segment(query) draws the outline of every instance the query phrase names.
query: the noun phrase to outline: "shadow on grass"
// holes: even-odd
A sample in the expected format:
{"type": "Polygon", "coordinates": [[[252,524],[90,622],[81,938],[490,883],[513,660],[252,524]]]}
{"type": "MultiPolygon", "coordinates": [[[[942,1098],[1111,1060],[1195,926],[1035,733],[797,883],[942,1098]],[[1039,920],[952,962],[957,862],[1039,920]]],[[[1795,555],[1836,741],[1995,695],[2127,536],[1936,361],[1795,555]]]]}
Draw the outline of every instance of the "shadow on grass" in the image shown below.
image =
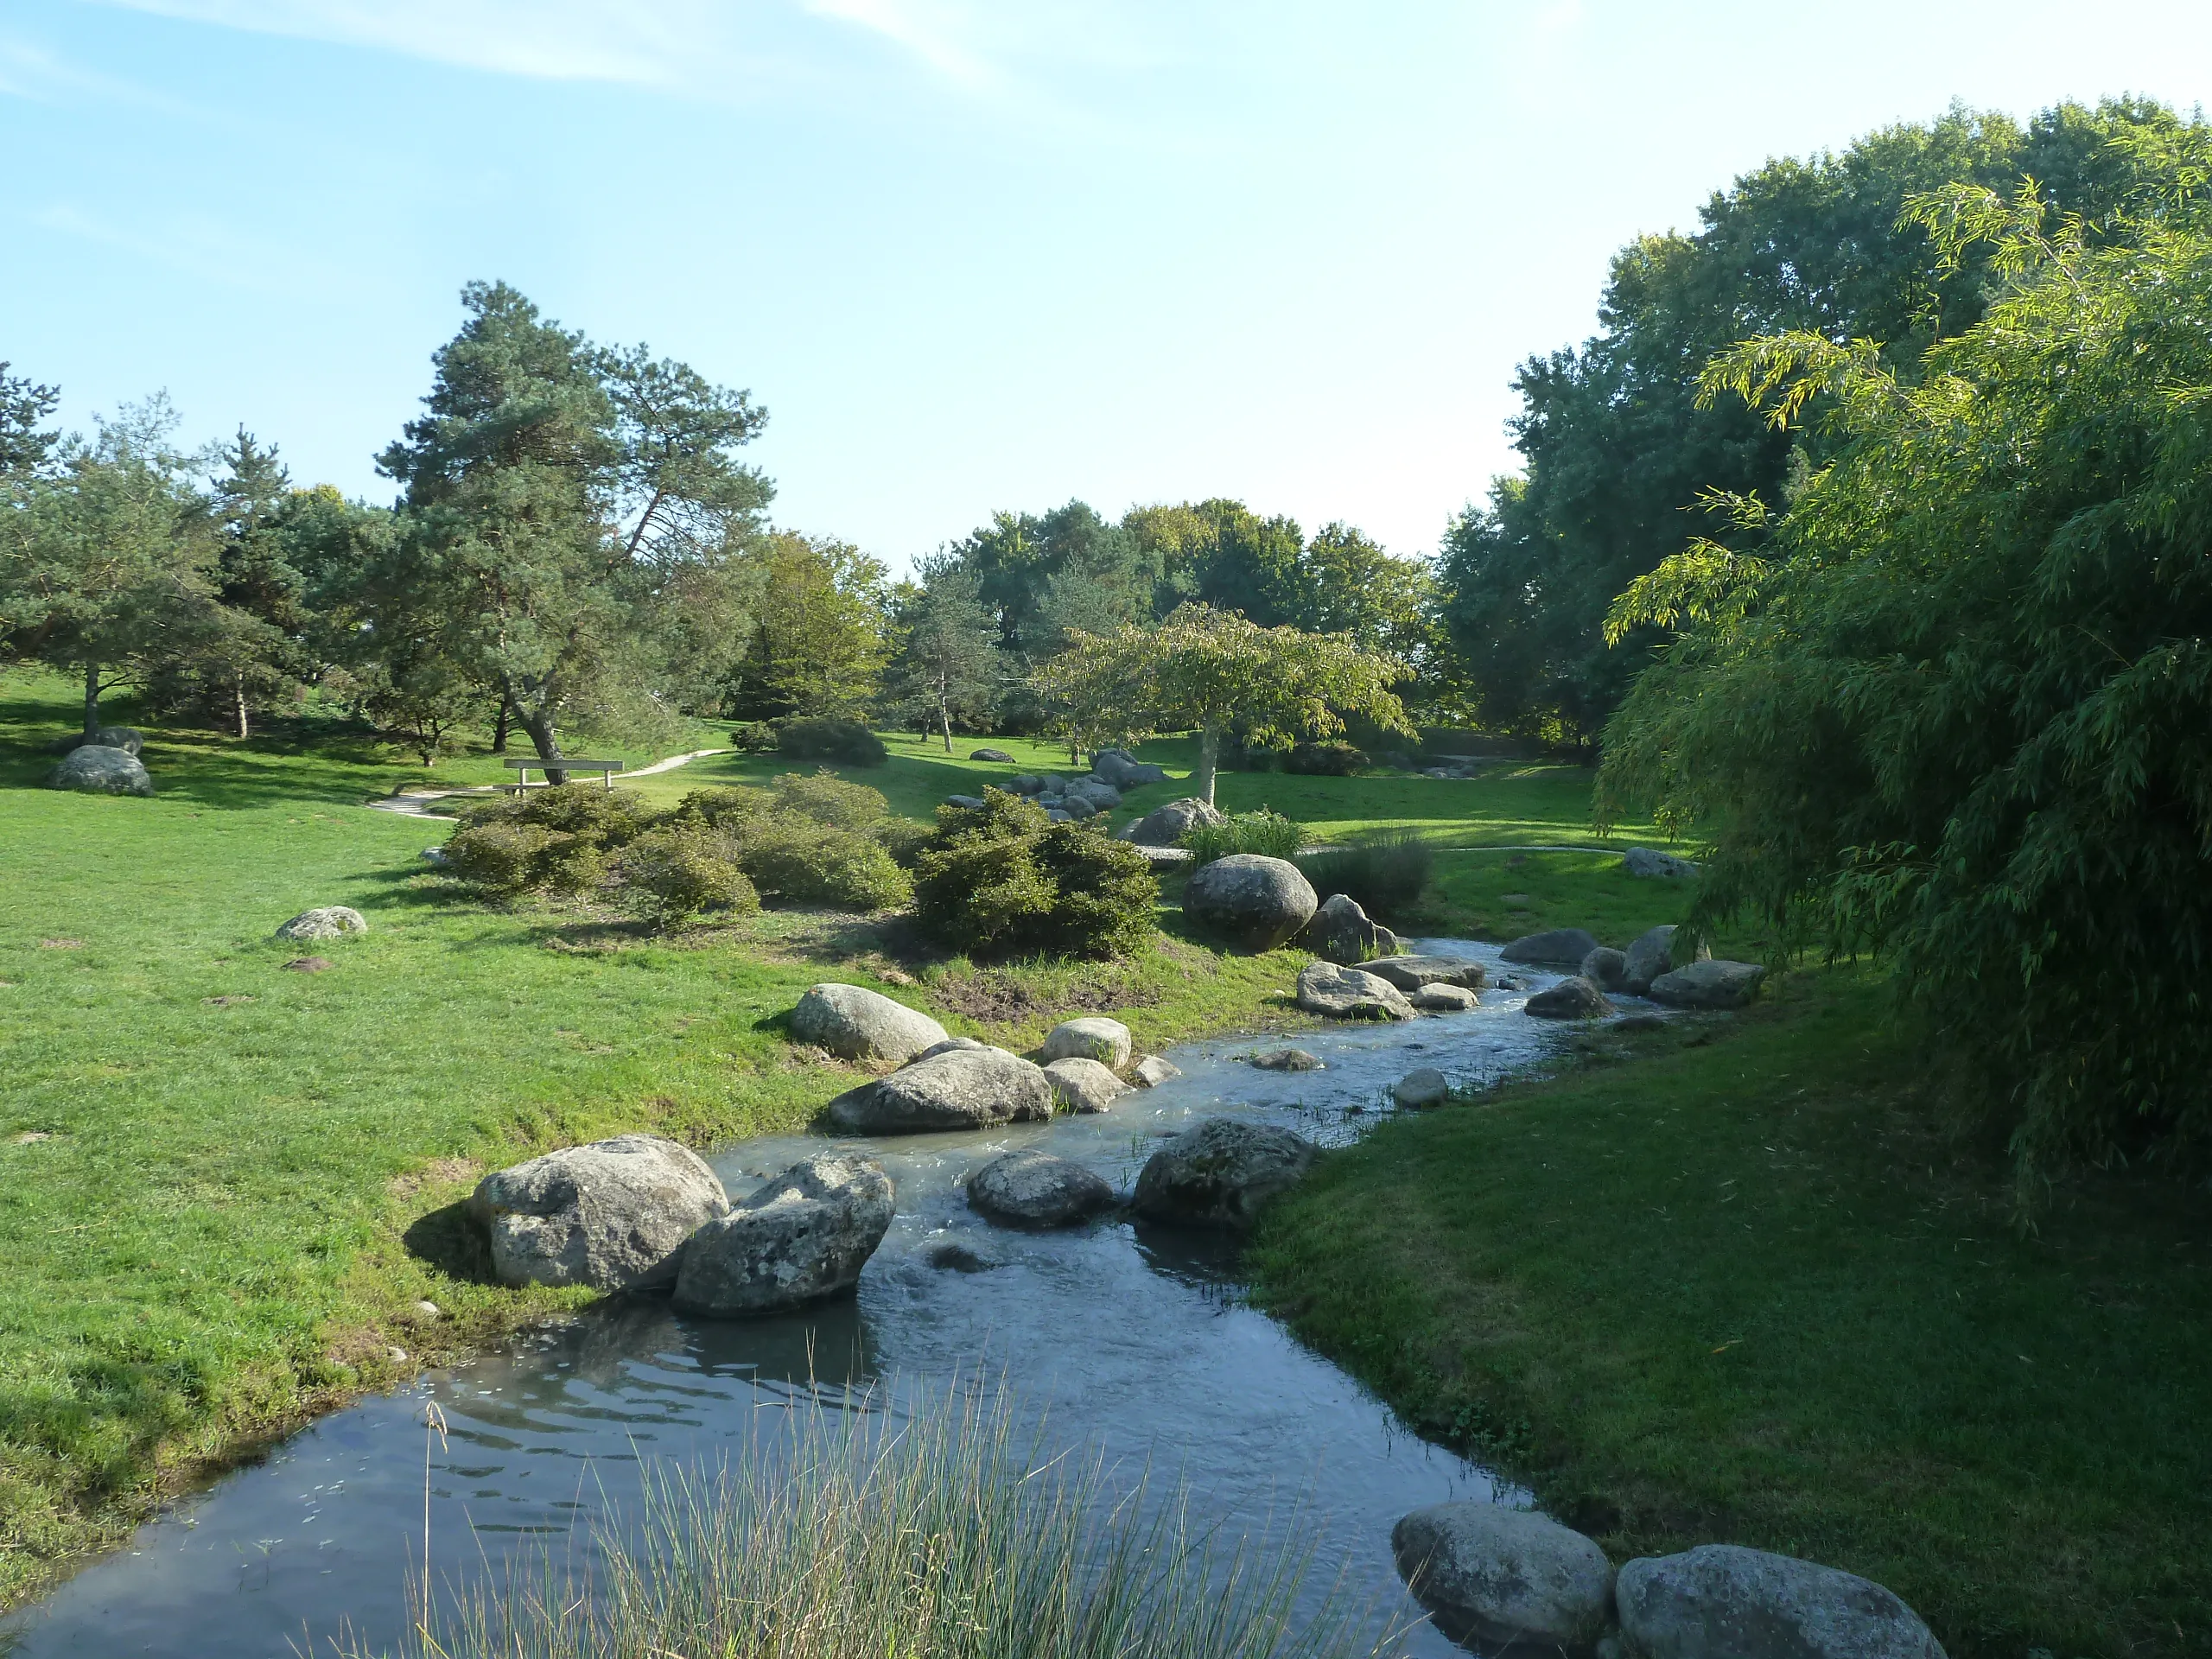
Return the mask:
{"type": "Polygon", "coordinates": [[[401,1236],[407,1252],[452,1278],[467,1282],[488,1286],[496,1284],[487,1238],[467,1214],[467,1200],[458,1200],[425,1213],[409,1226],[401,1236]]]}

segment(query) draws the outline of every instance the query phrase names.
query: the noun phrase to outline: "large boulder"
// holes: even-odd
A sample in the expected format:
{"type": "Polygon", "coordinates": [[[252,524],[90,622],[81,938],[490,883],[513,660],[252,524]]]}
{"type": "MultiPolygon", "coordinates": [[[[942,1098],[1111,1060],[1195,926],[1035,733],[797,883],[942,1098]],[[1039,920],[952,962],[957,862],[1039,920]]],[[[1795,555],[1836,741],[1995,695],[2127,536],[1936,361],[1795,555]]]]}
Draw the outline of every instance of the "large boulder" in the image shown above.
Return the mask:
{"type": "Polygon", "coordinates": [[[1015,757],[1009,753],[1001,749],[988,747],[977,748],[970,753],[970,761],[1001,764],[1015,764],[1015,757]]]}
{"type": "Polygon", "coordinates": [[[906,1062],[925,1050],[946,1040],[948,1033],[938,1021],[880,994],[849,984],[820,983],[807,989],[794,1010],[790,1026],[794,1038],[849,1060],[906,1062]]]}
{"type": "Polygon", "coordinates": [[[1331,962],[1356,962],[1366,958],[1395,956],[1400,944],[1395,931],[1371,920],[1358,904],[1346,894],[1333,894],[1320,905],[1300,937],[1302,944],[1331,962]]]}
{"type": "Polygon", "coordinates": [[[1058,1104],[1072,1113],[1090,1114],[1109,1110],[1117,1096],[1131,1091],[1131,1086],[1117,1077],[1113,1071],[1096,1061],[1078,1057],[1052,1061],[1043,1068],[1058,1104]]]}
{"type": "Polygon", "coordinates": [[[1224,816],[1211,804],[1195,797],[1166,803],[1127,825],[1119,833],[1119,837],[1141,845],[1166,847],[1177,845],[1185,833],[1196,824],[1217,825],[1225,821],[1224,816]]]}
{"type": "MultiPolygon", "coordinates": [[[[1626,950],[1623,988],[1631,995],[1648,995],[1652,982],[1675,968],[1672,941],[1678,929],[1673,925],[1662,925],[1647,931],[1630,944],[1626,950]]],[[[1710,947],[1701,947],[1696,955],[1699,960],[1710,959],[1710,947]]]]}
{"type": "Polygon", "coordinates": [[[358,911],[344,906],[318,907],[302,912],[280,925],[273,937],[296,942],[313,942],[336,938],[347,934],[368,931],[366,922],[358,911]]]}
{"type": "Polygon", "coordinates": [[[965,1186],[969,1206],[992,1221],[1008,1225],[1040,1228],[1063,1226],[1083,1221],[1112,1206],[1116,1192],[1107,1180],[1077,1163],[1033,1149],[1020,1149],[1002,1154],[969,1176],[965,1186]]]}
{"type": "Polygon", "coordinates": [[[1503,948],[1500,955],[1506,963],[1560,968],[1571,971],[1577,970],[1591,951],[1599,947],[1600,941],[1584,929],[1572,928],[1554,930],[1516,938],[1503,948]]]}
{"type": "Polygon", "coordinates": [[[1676,879],[1696,875],[1700,867],[1694,861],[1649,848],[1630,848],[1623,855],[1622,866],[1630,876],[1643,878],[1676,879]]]}
{"type": "Polygon", "coordinates": [[[1054,1091],[1042,1068],[1001,1049],[951,1049],[912,1063],[887,1077],[846,1092],[830,1103],[829,1114],[833,1125],[852,1134],[875,1134],[957,1130],[990,1127],[1014,1121],[1049,1119],[1053,1113],[1054,1091]]]}
{"type": "Polygon", "coordinates": [[[1456,986],[1479,992],[1486,984],[1486,969],[1482,963],[1462,957],[1433,955],[1390,956],[1357,963],[1357,969],[1381,977],[1401,990],[1409,994],[1435,984],[1456,986]]]}
{"type": "Polygon", "coordinates": [[[968,810],[981,810],[986,804],[981,797],[957,793],[945,796],[943,804],[968,810]]]}
{"type": "Polygon", "coordinates": [[[1483,1651],[1589,1653],[1611,1624],[1616,1574],[1604,1552],[1594,1541],[1539,1514],[1481,1502],[1455,1502],[1431,1506],[1407,1514],[1392,1530],[1392,1549],[1401,1575],[1446,1635],[1483,1651]]]}
{"type": "Polygon", "coordinates": [[[1249,1230],[1266,1201],[1302,1180],[1312,1166],[1317,1149],[1300,1135],[1278,1128],[1217,1116],[1166,1141],[1145,1165],[1136,1185],[1133,1205],[1139,1214],[1153,1220],[1233,1230],[1249,1230]]]}
{"type": "Polygon", "coordinates": [[[1120,791],[1167,781],[1166,771],[1157,765],[1138,761],[1126,751],[1111,749],[1099,752],[1094,756],[1094,772],[1120,791]]]}
{"type": "Polygon", "coordinates": [[[1556,1020],[1579,1020],[1611,1014],[1615,1010],[1611,1003],[1592,981],[1578,976],[1566,978],[1554,986],[1532,995],[1524,1005],[1524,1012],[1535,1017],[1556,1020]]]}
{"type": "Polygon", "coordinates": [[[1600,945],[1584,958],[1580,969],[1580,976],[1592,982],[1606,992],[1624,991],[1627,988],[1626,973],[1628,958],[1625,952],[1600,945]]]}
{"type": "Polygon", "coordinates": [[[1731,1009],[1742,1007],[1752,999],[1766,972],[1762,965],[1719,959],[1705,959],[1674,969],[1652,980],[1649,993],[1653,999],[1672,1007],[1696,1009],[1731,1009]]]}
{"type": "Polygon", "coordinates": [[[1899,1598],[1882,1586],[1839,1569],[1734,1545],[1704,1545],[1681,1554],[1632,1560],[1619,1569],[1615,1599],[1624,1644],[1641,1659],[1943,1659],[1943,1650],[1926,1625],[1899,1598]]]}
{"type": "Polygon", "coordinates": [[[1334,1018],[1402,1020],[1415,1018],[1415,1011],[1402,993],[1387,981],[1373,974],[1318,961],[1299,974],[1295,1001],[1301,1009],[1334,1018]]]}
{"type": "Polygon", "coordinates": [[[137,757],[121,748],[87,745],[73,749],[48,774],[47,786],[79,791],[118,795],[150,796],[156,791],[149,772],[137,757]]]}
{"type": "Polygon", "coordinates": [[[503,1285],[582,1286],[607,1292],[663,1287],[676,1278],[678,1254],[696,1230],[728,1209],[724,1188],[712,1169],[693,1152],[674,1142],[650,1135],[627,1135],[606,1141],[564,1148],[485,1176],[468,1201],[469,1213],[488,1235],[493,1274],[503,1285]]]}
{"type": "Polygon", "coordinates": [[[1110,810],[1121,805],[1122,798],[1120,791],[1102,781],[1086,779],[1070,785],[1063,796],[1064,809],[1077,816],[1087,817],[1110,810]]]}
{"type": "Polygon", "coordinates": [[[1238,853],[1203,866],[1190,877],[1182,900],[1185,913],[1205,928],[1255,951],[1274,949],[1297,935],[1315,913],[1319,900],[1304,874],[1288,861],[1256,855],[1238,853]]]}
{"type": "Polygon", "coordinates": [[[1047,1034],[1041,1051],[1046,1063],[1073,1058],[1094,1060],[1116,1071],[1128,1064],[1133,1049],[1130,1030],[1120,1021],[1103,1017],[1084,1017],[1063,1022],[1047,1034]]]}
{"type": "Polygon", "coordinates": [[[798,1162],[696,1230],[683,1253],[673,1300],[684,1311],[719,1317],[780,1313],[849,1287],[883,1238],[894,1212],[895,1186],[880,1163],[861,1154],[849,1153],[817,1153],[798,1162]]]}

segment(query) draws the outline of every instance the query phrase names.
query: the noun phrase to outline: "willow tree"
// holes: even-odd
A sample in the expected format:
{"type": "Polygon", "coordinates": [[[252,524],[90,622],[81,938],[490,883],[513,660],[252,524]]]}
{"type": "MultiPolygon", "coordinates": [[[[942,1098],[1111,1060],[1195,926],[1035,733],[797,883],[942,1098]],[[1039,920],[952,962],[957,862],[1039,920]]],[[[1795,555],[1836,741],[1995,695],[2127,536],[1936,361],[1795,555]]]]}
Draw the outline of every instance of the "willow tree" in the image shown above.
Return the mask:
{"type": "Polygon", "coordinates": [[[1068,650],[1039,671],[1039,687],[1067,709],[1071,729],[1088,741],[1127,741],[1161,731],[1196,730],[1200,744],[1196,792],[1211,804],[1223,736],[1237,725],[1260,741],[1332,736],[1343,732],[1344,715],[1363,715],[1389,730],[1412,734],[1404,709],[1390,688],[1411,672],[1401,659],[1361,647],[1345,635],[1307,633],[1290,627],[1262,627],[1240,614],[1196,603],[1181,606],[1154,629],[1130,626],[1103,634],[1072,633],[1068,650]]]}
{"type": "Polygon", "coordinates": [[[1800,334],[1749,342],[1714,362],[1707,395],[1748,397],[1783,428],[1827,407],[1834,461],[1804,480],[1783,512],[1735,500],[1736,533],[1684,552],[1629,589],[1613,610],[1613,633],[1652,622],[1681,629],[1608,727],[1601,798],[1700,828],[1713,845],[1695,921],[1747,909],[1834,952],[1873,949],[1895,962],[1901,995],[1959,1078],[2008,1129],[2024,1179],[2074,1158],[2167,1156],[2202,1166],[2212,1154],[2212,207],[2198,192],[2212,171],[2212,141],[2196,134],[2154,171],[2173,182],[2135,216],[2094,227],[2051,214],[2031,185],[2011,200],[1962,186],[1916,200],[1910,213],[1955,259],[1980,244],[2005,286],[1981,321],[1929,351],[1917,380],[1900,376],[1872,345],[1800,334]]]}

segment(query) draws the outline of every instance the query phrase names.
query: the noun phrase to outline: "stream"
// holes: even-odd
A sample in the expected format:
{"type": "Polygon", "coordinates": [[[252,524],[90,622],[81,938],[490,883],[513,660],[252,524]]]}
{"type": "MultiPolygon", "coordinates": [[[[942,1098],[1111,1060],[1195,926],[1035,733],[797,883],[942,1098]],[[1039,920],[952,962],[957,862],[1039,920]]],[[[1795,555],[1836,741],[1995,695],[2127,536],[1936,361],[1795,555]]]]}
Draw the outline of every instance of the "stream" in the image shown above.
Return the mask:
{"type": "MultiPolygon", "coordinates": [[[[1121,1097],[1111,1112],[983,1132],[883,1138],[872,1147],[898,1184],[898,1215],[853,1295],[779,1319],[724,1322],[677,1315],[664,1300],[620,1300],[321,1419],[251,1465],[181,1500],[45,1599],[0,1622],[0,1652],[10,1656],[148,1654],[205,1659],[327,1652],[342,1624],[372,1643],[396,1643],[406,1626],[406,1578],[422,1548],[427,1406],[435,1402],[451,1427],[446,1446],[429,1448],[433,1573],[453,1580],[590,1529],[595,1516],[635,1498],[641,1459],[714,1459],[744,1443],[760,1409],[781,1409],[803,1393],[887,1402],[958,1376],[1003,1379],[1049,1441],[1096,1447],[1109,1466],[1185,1480],[1195,1514],[1253,1532],[1302,1509],[1301,1535],[1318,1537],[1309,1598],[1333,1586],[1382,1618],[1415,1618],[1389,1560],[1389,1530],[1407,1510],[1452,1498],[1529,1500],[1467,1461],[1421,1441],[1359,1385],[1238,1299],[1230,1244],[1111,1217],[1086,1229],[1027,1234],[995,1229],[967,1210],[957,1180],[1001,1150],[1037,1145],[1091,1166],[1126,1192],[1157,1139],[1223,1113],[1286,1126],[1324,1144],[1341,1144],[1389,1109],[1388,1085],[1416,1065],[1436,1065],[1456,1083],[1488,1083],[1540,1064],[1567,1032],[1520,1012],[1528,993],[1491,988],[1468,1014],[1275,1036],[1219,1038],[1166,1051],[1184,1075],[1121,1097]],[[1326,1069],[1291,1074],[1255,1069],[1244,1056],[1288,1045],[1318,1054],[1326,1069]]],[[[737,1142],[710,1159],[734,1196],[823,1143],[801,1135],[737,1142]]],[[[1424,939],[1413,949],[1474,957],[1501,971],[1497,946],[1424,939]]],[[[1410,1633],[1408,1651],[1439,1656],[1456,1651],[1426,1624],[1410,1633]]],[[[1537,990],[1556,976],[1505,968],[1537,990]]]]}

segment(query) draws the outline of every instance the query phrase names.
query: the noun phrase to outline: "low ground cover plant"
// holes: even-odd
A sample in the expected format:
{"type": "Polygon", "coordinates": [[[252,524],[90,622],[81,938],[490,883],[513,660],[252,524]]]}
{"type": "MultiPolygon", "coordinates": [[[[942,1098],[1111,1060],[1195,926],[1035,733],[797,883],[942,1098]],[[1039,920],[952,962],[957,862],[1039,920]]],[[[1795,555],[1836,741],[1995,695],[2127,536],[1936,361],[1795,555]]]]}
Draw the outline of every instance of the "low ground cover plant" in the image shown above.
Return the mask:
{"type": "Polygon", "coordinates": [[[1432,882],[1436,853],[1433,844],[1414,831],[1397,830],[1363,831],[1344,843],[1303,855],[1294,860],[1319,894],[1343,893],[1353,899],[1370,914],[1388,921],[1410,915],[1432,882]]]}
{"type": "Polygon", "coordinates": [[[1133,846],[1109,838],[1086,823],[1055,823],[1034,802],[986,787],[982,808],[941,807],[938,828],[917,858],[915,919],[925,934],[949,948],[976,957],[1037,954],[1110,957],[1135,950],[1152,936],[1159,888],[1149,863],[1133,846]]]}
{"type": "Polygon", "coordinates": [[[1234,854],[1250,854],[1289,860],[1297,851],[1304,835],[1303,826],[1264,806],[1252,812],[1230,815],[1224,823],[1211,824],[1195,824],[1181,836],[1181,844],[1192,852],[1194,868],[1234,854]]]}

